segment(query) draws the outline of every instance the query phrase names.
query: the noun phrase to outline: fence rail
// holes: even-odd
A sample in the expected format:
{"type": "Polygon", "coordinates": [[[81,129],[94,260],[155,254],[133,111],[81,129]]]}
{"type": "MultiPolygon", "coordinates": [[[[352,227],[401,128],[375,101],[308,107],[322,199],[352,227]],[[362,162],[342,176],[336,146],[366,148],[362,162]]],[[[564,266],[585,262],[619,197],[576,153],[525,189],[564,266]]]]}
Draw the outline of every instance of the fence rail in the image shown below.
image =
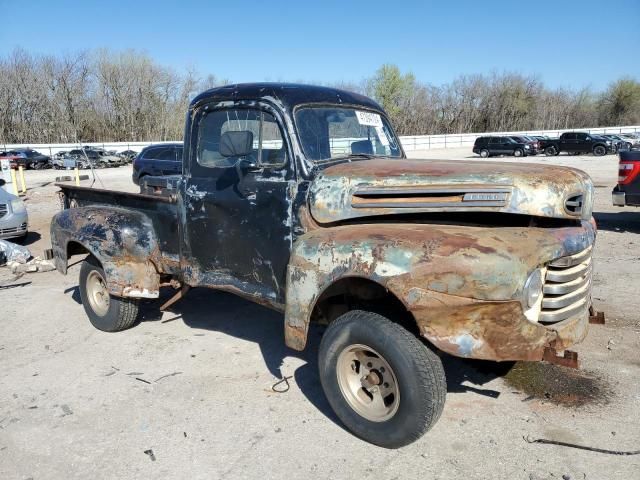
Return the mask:
{"type": "MultiPolygon", "coordinates": [[[[576,131],[587,132],[591,134],[609,134],[640,132],[640,126],[615,126],[611,127],[553,130],[539,130],[504,132],[492,132],[457,134],[435,135],[400,136],[400,140],[405,151],[466,147],[471,148],[477,137],[489,135],[543,135],[553,137],[559,136],[562,132],[576,131]]],[[[0,150],[10,150],[20,148],[31,148],[47,154],[53,155],[61,151],[70,150],[81,146],[77,143],[37,144],[0,144],[0,150]]],[[[123,151],[128,150],[141,151],[144,147],[154,144],[176,142],[93,142],[82,144],[88,146],[100,147],[109,150],[123,151]]]]}

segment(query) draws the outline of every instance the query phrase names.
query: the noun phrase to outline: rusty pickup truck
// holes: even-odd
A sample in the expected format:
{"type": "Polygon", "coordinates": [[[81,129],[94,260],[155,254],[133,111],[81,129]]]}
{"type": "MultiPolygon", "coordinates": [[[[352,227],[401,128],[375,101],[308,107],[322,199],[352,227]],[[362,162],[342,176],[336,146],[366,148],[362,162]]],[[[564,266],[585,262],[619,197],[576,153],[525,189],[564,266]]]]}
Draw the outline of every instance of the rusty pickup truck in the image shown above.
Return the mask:
{"type": "Polygon", "coordinates": [[[327,325],[319,347],[319,379],[330,404],[347,428],[366,441],[393,449],[414,442],[436,422],[442,412],[447,388],[440,354],[497,361],[568,360],[557,355],[586,336],[591,300],[591,256],[597,231],[592,216],[593,184],[584,172],[569,168],[518,163],[409,160],[383,109],[369,98],[341,90],[303,85],[262,83],[225,86],[205,91],[191,102],[187,113],[182,176],[168,195],[147,195],[61,185],[64,209],[52,219],[51,236],[57,270],[65,274],[71,255],[88,254],[80,269],[79,285],[82,302],[91,323],[103,331],[120,331],[135,324],[140,300],[158,298],[162,287],[177,289],[163,308],[184,296],[191,287],[203,287],[227,291],[283,312],[285,343],[294,350],[304,350],[312,321],[327,325]]]}

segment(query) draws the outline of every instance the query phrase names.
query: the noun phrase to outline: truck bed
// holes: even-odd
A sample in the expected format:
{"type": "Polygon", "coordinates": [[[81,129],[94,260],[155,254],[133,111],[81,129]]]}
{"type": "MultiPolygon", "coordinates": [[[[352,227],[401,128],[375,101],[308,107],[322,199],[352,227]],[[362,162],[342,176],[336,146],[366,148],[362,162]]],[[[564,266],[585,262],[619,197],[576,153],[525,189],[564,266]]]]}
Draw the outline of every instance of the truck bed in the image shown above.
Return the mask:
{"type": "Polygon", "coordinates": [[[79,207],[103,205],[112,208],[119,208],[136,211],[143,213],[150,219],[157,236],[162,256],[177,262],[180,252],[180,241],[177,199],[174,195],[153,195],[133,193],[104,189],[76,186],[65,184],[55,184],[61,188],[63,209],[79,207]]]}

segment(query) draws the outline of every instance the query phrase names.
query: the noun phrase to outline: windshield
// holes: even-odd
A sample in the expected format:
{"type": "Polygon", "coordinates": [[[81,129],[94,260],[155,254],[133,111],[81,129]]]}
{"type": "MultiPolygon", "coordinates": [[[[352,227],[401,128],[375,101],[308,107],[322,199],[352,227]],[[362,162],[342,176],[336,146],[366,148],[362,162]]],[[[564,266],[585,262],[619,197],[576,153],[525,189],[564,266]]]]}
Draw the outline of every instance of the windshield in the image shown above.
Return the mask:
{"type": "Polygon", "coordinates": [[[296,110],[295,117],[297,127],[304,154],[311,160],[318,162],[358,155],[401,157],[402,153],[398,141],[385,118],[378,113],[349,107],[322,106],[324,107],[304,107],[296,110]]]}

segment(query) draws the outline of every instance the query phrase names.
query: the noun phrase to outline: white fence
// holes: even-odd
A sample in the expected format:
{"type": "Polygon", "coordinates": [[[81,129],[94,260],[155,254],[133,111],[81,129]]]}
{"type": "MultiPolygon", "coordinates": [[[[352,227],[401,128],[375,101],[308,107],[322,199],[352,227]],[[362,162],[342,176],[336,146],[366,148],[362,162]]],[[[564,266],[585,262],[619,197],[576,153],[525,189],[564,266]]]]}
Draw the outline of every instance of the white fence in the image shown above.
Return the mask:
{"type": "MultiPolygon", "coordinates": [[[[627,133],[640,131],[640,126],[617,126],[613,127],[589,128],[558,130],[545,130],[510,132],[496,132],[436,135],[401,136],[400,139],[405,151],[467,147],[471,149],[477,137],[489,135],[541,135],[556,137],[566,131],[581,131],[595,134],[608,133],[627,133]]],[[[78,143],[52,144],[0,144],[0,150],[8,150],[28,147],[49,155],[53,155],[61,151],[69,150],[80,147],[78,143]]],[[[173,142],[94,142],[83,144],[111,150],[121,151],[128,150],[140,151],[148,145],[160,143],[175,143],[173,142]]]]}
{"type": "Polygon", "coordinates": [[[471,149],[476,139],[481,136],[494,135],[539,135],[552,137],[556,137],[565,132],[575,131],[586,132],[594,134],[601,134],[608,133],[612,134],[623,133],[628,133],[640,131],[640,126],[618,126],[616,127],[586,128],[578,129],[554,130],[538,130],[511,132],[494,132],[439,135],[401,136],[400,139],[405,151],[426,150],[430,149],[453,148],[467,147],[471,149]]]}

